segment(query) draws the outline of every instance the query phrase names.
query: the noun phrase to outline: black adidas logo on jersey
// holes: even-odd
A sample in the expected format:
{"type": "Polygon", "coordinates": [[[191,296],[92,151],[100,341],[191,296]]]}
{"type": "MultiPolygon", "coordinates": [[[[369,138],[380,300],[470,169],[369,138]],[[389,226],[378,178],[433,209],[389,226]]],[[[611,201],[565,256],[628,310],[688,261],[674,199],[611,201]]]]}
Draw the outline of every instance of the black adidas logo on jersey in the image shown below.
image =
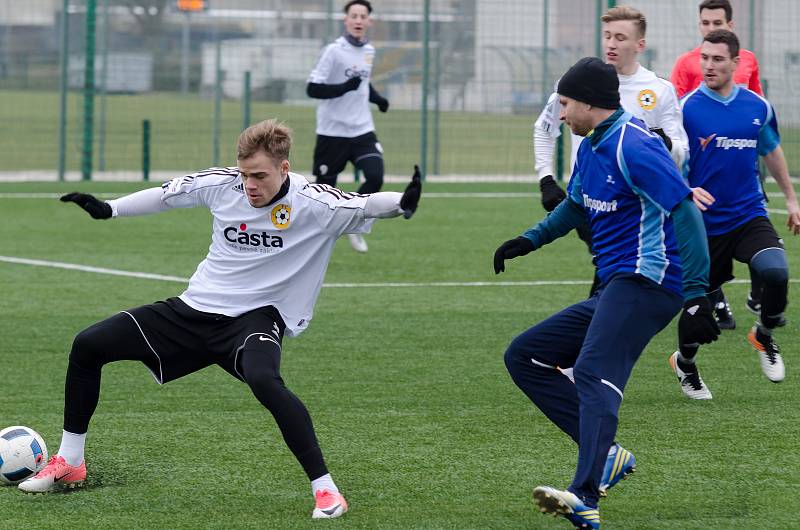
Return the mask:
{"type": "Polygon", "coordinates": [[[243,185],[243,183],[239,183],[239,184],[232,187],[232,190],[242,194],[244,194],[243,185]]]}

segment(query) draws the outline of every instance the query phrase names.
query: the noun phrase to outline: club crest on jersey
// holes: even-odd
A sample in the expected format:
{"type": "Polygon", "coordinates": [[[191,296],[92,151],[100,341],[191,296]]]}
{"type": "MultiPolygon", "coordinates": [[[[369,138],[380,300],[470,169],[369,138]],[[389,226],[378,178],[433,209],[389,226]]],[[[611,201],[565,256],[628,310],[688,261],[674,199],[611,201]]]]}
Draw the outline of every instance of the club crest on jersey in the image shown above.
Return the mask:
{"type": "Polygon", "coordinates": [[[289,205],[280,203],[272,209],[270,217],[272,222],[275,227],[281,230],[286,229],[290,223],[290,219],[291,209],[289,205]]]}
{"type": "Polygon", "coordinates": [[[656,105],[657,100],[656,95],[654,91],[650,89],[642,89],[638,94],[637,100],[639,104],[644,110],[648,111],[653,109],[656,105]]]}

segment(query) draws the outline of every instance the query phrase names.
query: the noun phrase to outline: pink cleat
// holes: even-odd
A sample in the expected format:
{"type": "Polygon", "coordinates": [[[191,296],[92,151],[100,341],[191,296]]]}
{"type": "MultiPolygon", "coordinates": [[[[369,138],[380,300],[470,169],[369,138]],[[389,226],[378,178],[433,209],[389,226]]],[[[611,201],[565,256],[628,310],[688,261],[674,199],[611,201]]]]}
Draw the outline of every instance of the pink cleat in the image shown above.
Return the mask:
{"type": "Polygon", "coordinates": [[[325,518],[334,518],[339,517],[348,511],[348,506],[346,501],[342,495],[325,489],[319,490],[315,493],[315,507],[312,514],[312,518],[316,519],[325,518]]]}
{"type": "Polygon", "coordinates": [[[54,491],[62,487],[71,488],[75,488],[81,486],[84,482],[86,478],[86,472],[85,461],[79,466],[70,466],[60,455],[54,455],[43,469],[33,477],[24,481],[18,485],[19,489],[26,493],[44,493],[54,491]]]}

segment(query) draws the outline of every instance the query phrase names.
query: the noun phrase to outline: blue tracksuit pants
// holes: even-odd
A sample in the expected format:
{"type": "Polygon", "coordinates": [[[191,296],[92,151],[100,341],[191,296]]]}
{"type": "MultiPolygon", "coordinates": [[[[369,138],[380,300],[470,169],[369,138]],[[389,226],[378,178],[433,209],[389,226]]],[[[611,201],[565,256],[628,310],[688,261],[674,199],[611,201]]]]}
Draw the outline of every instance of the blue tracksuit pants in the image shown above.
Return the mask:
{"type": "Polygon", "coordinates": [[[579,451],[576,474],[569,489],[590,506],[596,506],[599,495],[598,488],[607,454],[616,434],[619,409],[626,384],[636,361],[650,340],[669,323],[682,307],[682,297],[637,274],[619,273],[611,277],[599,293],[552,316],[517,336],[510,344],[505,354],[505,364],[515,383],[551,421],[578,443],[579,451]],[[556,368],[573,368],[574,383],[556,368]]]}

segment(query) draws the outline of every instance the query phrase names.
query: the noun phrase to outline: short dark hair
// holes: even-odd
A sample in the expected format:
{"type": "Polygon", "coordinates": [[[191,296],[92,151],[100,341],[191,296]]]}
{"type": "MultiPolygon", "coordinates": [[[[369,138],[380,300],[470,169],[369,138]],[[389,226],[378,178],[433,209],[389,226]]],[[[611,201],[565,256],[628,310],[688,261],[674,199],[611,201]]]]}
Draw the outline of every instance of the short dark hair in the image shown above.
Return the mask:
{"type": "Polygon", "coordinates": [[[361,5],[367,8],[369,14],[373,13],[372,12],[372,8],[371,3],[367,0],[351,0],[345,5],[343,10],[346,15],[350,8],[354,5],[361,5]]]}
{"type": "Polygon", "coordinates": [[[704,37],[704,41],[712,43],[723,43],[727,45],[732,58],[739,56],[740,46],[739,40],[735,33],[728,30],[718,29],[710,32],[704,37]]]}
{"type": "Polygon", "coordinates": [[[726,22],[730,22],[732,18],[732,7],[729,0],[703,0],[699,5],[699,12],[705,9],[715,10],[716,9],[723,9],[725,13],[726,22]]]}

